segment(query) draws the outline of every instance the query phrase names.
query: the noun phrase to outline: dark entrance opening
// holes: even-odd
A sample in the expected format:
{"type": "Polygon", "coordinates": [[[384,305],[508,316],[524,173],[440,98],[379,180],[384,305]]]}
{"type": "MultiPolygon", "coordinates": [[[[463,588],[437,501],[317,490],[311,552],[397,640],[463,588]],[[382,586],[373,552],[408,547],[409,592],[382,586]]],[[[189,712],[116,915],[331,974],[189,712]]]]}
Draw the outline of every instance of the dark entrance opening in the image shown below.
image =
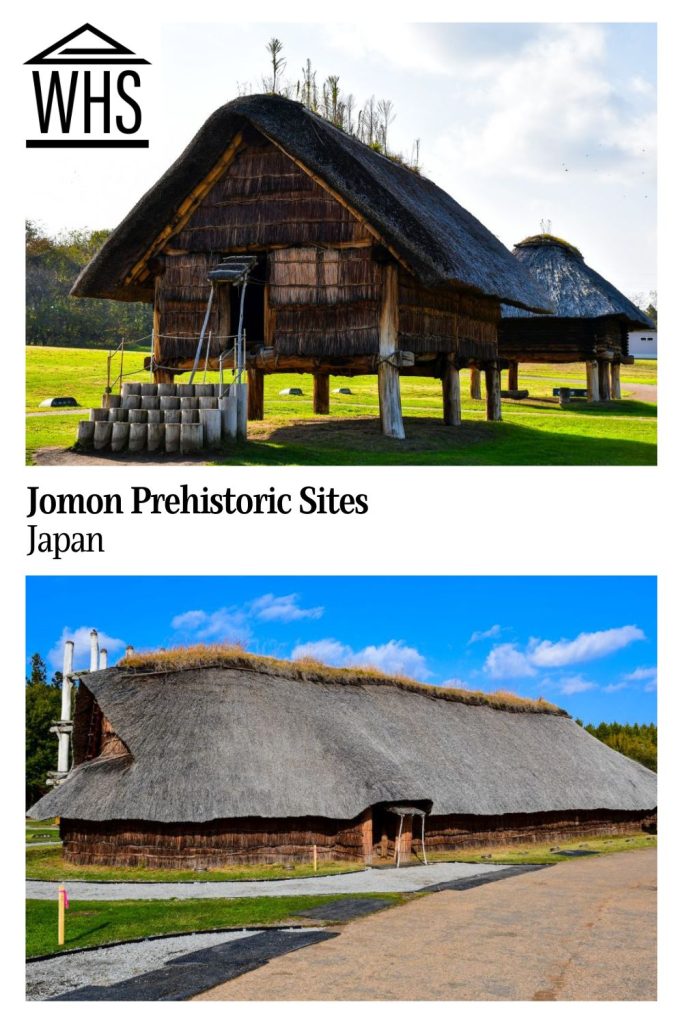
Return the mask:
{"type": "MultiPolygon", "coordinates": [[[[265,321],[264,308],[267,265],[265,254],[258,256],[258,261],[250,273],[245,295],[244,312],[244,328],[248,350],[260,347],[265,344],[265,321]]],[[[234,335],[238,331],[240,308],[240,297],[241,287],[230,287],[229,291],[230,303],[230,333],[234,335]]]]}

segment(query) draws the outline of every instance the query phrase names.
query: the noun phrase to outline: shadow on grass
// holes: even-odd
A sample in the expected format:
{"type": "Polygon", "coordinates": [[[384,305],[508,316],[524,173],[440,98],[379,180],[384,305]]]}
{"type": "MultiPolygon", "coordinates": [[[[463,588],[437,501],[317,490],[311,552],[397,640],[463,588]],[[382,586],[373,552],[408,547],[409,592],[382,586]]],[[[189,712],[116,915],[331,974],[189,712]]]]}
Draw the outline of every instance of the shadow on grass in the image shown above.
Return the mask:
{"type": "Polygon", "coordinates": [[[324,465],[656,465],[656,444],[637,440],[594,437],[573,433],[560,433],[508,422],[497,423],[465,421],[458,427],[450,427],[435,421],[421,418],[405,418],[406,440],[398,441],[383,437],[375,417],[328,421],[298,421],[275,426],[260,425],[262,436],[258,437],[258,427],[249,443],[218,454],[211,460],[219,464],[324,465]]]}

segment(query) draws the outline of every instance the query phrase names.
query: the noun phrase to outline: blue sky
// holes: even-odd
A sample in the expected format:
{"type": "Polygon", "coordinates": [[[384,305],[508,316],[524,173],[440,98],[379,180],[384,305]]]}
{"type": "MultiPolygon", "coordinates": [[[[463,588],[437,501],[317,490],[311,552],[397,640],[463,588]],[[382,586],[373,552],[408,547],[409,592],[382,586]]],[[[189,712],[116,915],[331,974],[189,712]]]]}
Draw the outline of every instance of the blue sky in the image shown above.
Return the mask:
{"type": "MultiPolygon", "coordinates": [[[[238,88],[262,91],[261,76],[267,73],[266,41],[275,34],[285,43],[286,77],[295,79],[309,56],[322,80],[329,74],[340,75],[342,90],[360,102],[372,95],[393,100],[397,116],[390,130],[390,146],[409,155],[414,139],[420,136],[423,170],[510,246],[538,230],[541,219],[551,221],[553,231],[579,246],[589,263],[629,295],[656,289],[655,243],[656,147],[656,28],[649,24],[409,24],[384,21],[380,31],[371,18],[367,23],[162,24],[160,53],[151,70],[161,99],[145,126],[152,138],[151,150],[131,153],[48,154],[27,162],[28,190],[33,206],[25,213],[56,231],[65,227],[113,227],[174,160],[214,109],[237,94],[238,88]]],[[[137,49],[134,24],[125,33],[126,44],[137,49]]]]}
{"type": "Polygon", "coordinates": [[[251,651],[287,658],[309,654],[333,665],[371,664],[437,685],[447,683],[487,690],[504,689],[535,697],[542,695],[584,720],[652,721],[656,719],[656,580],[650,577],[29,577],[27,581],[27,658],[36,650],[45,657],[52,672],[61,666],[64,639],[76,639],[76,668],[88,666],[88,633],[97,627],[112,663],[122,655],[126,643],[140,649],[200,642],[241,642],[251,651]]]}

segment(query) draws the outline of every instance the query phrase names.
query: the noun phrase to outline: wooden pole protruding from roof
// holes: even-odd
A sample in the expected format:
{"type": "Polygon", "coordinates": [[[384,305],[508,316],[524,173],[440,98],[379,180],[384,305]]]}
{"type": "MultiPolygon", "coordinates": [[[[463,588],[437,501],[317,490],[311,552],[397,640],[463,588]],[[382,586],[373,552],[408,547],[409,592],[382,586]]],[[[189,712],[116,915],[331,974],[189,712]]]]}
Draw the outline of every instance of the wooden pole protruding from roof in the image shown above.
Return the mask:
{"type": "Polygon", "coordinates": [[[620,366],[620,363],[614,361],[611,365],[611,397],[613,400],[617,400],[621,399],[620,366]]]}
{"type": "Polygon", "coordinates": [[[596,360],[586,361],[586,371],[587,399],[590,401],[599,401],[599,390],[598,365],[596,360]]]}
{"type": "Polygon", "coordinates": [[[315,415],[329,415],[330,408],[329,389],[329,373],[313,373],[313,410],[315,415]]]}
{"type": "Polygon", "coordinates": [[[90,671],[93,672],[97,671],[99,666],[99,643],[97,630],[92,629],[90,633],[90,671]]]}
{"type": "Polygon", "coordinates": [[[609,401],[610,397],[610,364],[608,360],[599,358],[598,363],[599,389],[599,401],[609,401]]]}
{"type": "Polygon", "coordinates": [[[508,390],[513,391],[518,390],[518,362],[510,362],[508,369],[508,390]]]}
{"type": "Polygon", "coordinates": [[[500,370],[497,362],[491,362],[486,365],[485,371],[486,385],[486,410],[487,420],[492,421],[502,421],[501,388],[500,370]]]}
{"type": "Polygon", "coordinates": [[[449,355],[447,363],[442,379],[443,401],[443,413],[444,423],[448,425],[461,425],[461,407],[460,374],[453,355],[449,355]]]}
{"type": "Polygon", "coordinates": [[[400,374],[397,364],[399,346],[398,335],[398,266],[394,263],[389,263],[382,267],[382,300],[380,316],[378,380],[379,401],[382,430],[385,435],[397,439],[405,439],[405,434],[401,409],[400,374]]]}
{"type": "Polygon", "coordinates": [[[477,400],[481,400],[482,396],[481,389],[481,372],[479,367],[473,366],[470,369],[470,398],[477,400]]]}
{"type": "Polygon", "coordinates": [[[263,420],[264,416],[264,371],[256,368],[249,368],[247,372],[248,384],[248,420],[263,420]]]}

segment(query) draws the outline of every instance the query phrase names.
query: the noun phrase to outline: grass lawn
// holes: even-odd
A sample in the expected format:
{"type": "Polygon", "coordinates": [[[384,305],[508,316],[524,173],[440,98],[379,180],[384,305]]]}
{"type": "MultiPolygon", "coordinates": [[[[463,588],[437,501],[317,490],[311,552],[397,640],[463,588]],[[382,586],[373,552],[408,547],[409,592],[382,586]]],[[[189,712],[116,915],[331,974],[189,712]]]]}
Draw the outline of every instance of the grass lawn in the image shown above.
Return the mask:
{"type": "Polygon", "coordinates": [[[440,854],[429,854],[430,861],[488,862],[506,864],[551,864],[573,859],[558,852],[558,850],[589,850],[599,855],[656,847],[658,837],[641,833],[635,833],[630,836],[614,836],[579,839],[546,843],[527,843],[504,846],[497,846],[459,851],[456,856],[453,852],[440,854]]]}
{"type": "MultiPolygon", "coordinates": [[[[159,882],[265,880],[311,877],[316,873],[309,864],[239,866],[209,869],[201,872],[189,870],[155,869],[140,867],[126,867],[116,868],[94,865],[77,865],[66,863],[63,858],[62,849],[54,846],[26,850],[26,876],[31,879],[57,882],[79,879],[93,881],[136,881],[159,882]]],[[[319,861],[317,875],[346,873],[363,869],[364,864],[349,862],[327,862],[319,861]]]]}
{"type": "Polygon", "coordinates": [[[60,841],[59,830],[56,826],[52,828],[26,829],[26,844],[31,844],[60,841]]]}
{"type": "MultiPolygon", "coordinates": [[[[266,897],[223,899],[106,901],[72,901],[66,913],[66,942],[62,948],[57,945],[57,901],[26,900],[26,957],[144,937],[226,928],[282,924],[303,924],[302,918],[292,916],[297,912],[330,901],[349,898],[342,894],[319,896],[266,897]]],[[[390,900],[397,905],[409,898],[402,894],[378,894],[376,898],[390,900]]],[[[332,915],[327,921],[318,923],[335,923],[332,915]]]]}
{"type": "MultiPolygon", "coordinates": [[[[441,382],[425,378],[403,378],[401,385],[407,440],[401,443],[384,438],[378,429],[377,380],[373,377],[331,378],[331,391],[340,386],[351,387],[352,395],[330,395],[330,417],[315,417],[312,412],[312,381],[309,375],[272,375],[265,378],[265,421],[249,423],[249,444],[232,446],[207,458],[212,464],[271,465],[526,465],[652,465],[656,463],[656,404],[628,399],[629,384],[656,383],[656,362],[640,361],[622,371],[622,402],[594,406],[580,401],[562,409],[552,398],[552,388],[563,381],[582,383],[584,369],[579,363],[556,366],[522,365],[519,386],[529,390],[531,398],[520,402],[503,400],[504,423],[487,423],[484,402],[469,399],[466,373],[462,372],[463,402],[463,425],[455,429],[441,424],[441,382]],[[304,397],[280,396],[278,391],[291,386],[302,387],[304,397]]],[[[100,404],[106,373],[106,353],[94,350],[27,347],[27,412],[35,413],[41,399],[51,394],[73,395],[84,408],[100,404]]],[[[77,416],[70,414],[53,415],[48,412],[27,417],[27,452],[29,463],[38,447],[70,447],[75,439],[77,416]]],[[[141,367],[143,352],[126,354],[125,371],[141,367]]],[[[149,379],[143,370],[127,379],[149,379]]],[[[215,372],[206,379],[217,380],[215,372]]]]}

